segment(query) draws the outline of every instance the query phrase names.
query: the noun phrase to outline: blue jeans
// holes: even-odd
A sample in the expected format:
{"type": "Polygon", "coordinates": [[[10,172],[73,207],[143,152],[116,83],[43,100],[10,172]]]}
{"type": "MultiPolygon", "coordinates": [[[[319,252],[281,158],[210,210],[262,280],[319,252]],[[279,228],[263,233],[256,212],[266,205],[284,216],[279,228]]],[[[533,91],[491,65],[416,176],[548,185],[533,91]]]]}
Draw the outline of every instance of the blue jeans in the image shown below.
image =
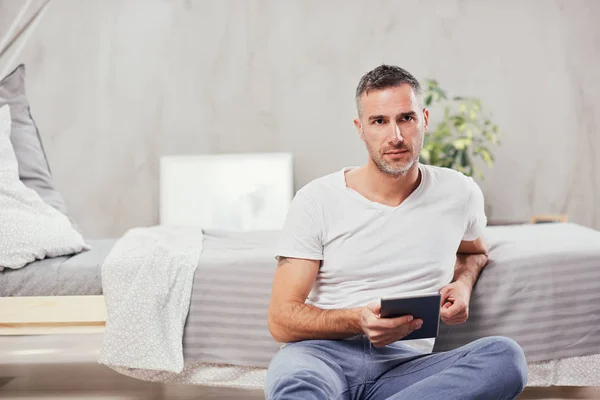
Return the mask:
{"type": "Polygon", "coordinates": [[[400,342],[376,349],[365,336],[358,336],[347,340],[310,340],[288,344],[275,355],[270,364],[267,375],[265,393],[267,399],[299,399],[303,400],[352,399],[374,400],[379,399],[398,400],[402,399],[421,400],[515,399],[523,390],[527,381],[527,365],[522,349],[512,340],[502,337],[492,337],[481,339],[451,351],[440,353],[424,354],[400,342]]]}

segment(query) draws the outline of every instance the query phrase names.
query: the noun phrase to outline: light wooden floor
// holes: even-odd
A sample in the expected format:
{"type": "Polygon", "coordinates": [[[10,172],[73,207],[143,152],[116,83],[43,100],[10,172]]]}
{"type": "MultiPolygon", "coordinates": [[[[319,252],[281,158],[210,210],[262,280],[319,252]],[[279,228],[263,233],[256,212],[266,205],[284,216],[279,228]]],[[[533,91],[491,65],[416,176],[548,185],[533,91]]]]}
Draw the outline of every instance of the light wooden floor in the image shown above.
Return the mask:
{"type": "Polygon", "coordinates": [[[124,376],[102,365],[85,363],[87,364],[51,364],[32,366],[0,366],[0,399],[36,400],[40,399],[49,400],[69,399],[98,400],[119,399],[119,400],[214,399],[218,398],[234,400],[238,399],[251,400],[265,399],[261,391],[200,387],[188,385],[167,385],[142,381],[124,376]]]}
{"type": "MultiPolygon", "coordinates": [[[[209,399],[254,400],[265,399],[262,391],[217,388],[197,387],[186,385],[166,385],[140,381],[119,374],[101,365],[87,363],[83,364],[48,364],[35,366],[23,365],[0,366],[0,399],[37,400],[79,399],[84,400],[106,400],[110,399],[129,400],[174,400],[209,399]]],[[[520,398],[524,400],[543,399],[600,399],[600,388],[528,388],[520,398]]]]}

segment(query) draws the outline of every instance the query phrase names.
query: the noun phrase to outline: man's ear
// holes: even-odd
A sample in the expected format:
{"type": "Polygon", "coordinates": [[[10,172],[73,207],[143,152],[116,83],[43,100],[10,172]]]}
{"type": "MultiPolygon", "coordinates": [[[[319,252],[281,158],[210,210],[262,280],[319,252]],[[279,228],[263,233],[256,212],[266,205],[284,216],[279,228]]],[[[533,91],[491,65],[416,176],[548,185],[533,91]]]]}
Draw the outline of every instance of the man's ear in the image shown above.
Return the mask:
{"type": "Polygon", "coordinates": [[[423,109],[424,121],[424,131],[426,131],[428,130],[429,118],[429,112],[427,108],[425,108],[423,109]]]}
{"type": "Polygon", "coordinates": [[[365,140],[364,136],[364,132],[361,125],[360,120],[357,118],[354,119],[354,124],[356,128],[360,139],[364,142],[365,140]]]}

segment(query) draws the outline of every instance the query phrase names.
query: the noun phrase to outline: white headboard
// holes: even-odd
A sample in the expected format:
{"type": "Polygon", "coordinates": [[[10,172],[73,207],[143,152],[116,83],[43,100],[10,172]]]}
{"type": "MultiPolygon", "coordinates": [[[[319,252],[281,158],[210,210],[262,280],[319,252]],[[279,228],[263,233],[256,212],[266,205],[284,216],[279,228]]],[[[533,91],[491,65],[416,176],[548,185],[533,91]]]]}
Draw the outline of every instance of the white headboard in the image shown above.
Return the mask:
{"type": "Polygon", "coordinates": [[[289,153],[249,153],[247,154],[222,154],[179,156],[163,156],[160,161],[160,223],[170,225],[200,226],[206,229],[218,229],[239,231],[260,230],[277,230],[282,228],[293,194],[293,156],[289,153]]]}

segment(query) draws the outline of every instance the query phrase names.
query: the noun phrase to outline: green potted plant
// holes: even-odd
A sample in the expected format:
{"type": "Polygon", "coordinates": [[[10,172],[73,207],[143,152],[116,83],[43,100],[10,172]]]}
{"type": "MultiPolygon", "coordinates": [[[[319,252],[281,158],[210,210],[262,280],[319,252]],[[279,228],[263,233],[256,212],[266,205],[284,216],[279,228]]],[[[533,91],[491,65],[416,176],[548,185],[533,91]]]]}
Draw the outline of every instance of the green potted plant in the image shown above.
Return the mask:
{"type": "Polygon", "coordinates": [[[499,144],[499,137],[498,126],[492,122],[483,110],[480,99],[467,97],[456,96],[449,99],[445,91],[441,89],[436,80],[430,79],[424,82],[425,89],[423,95],[425,106],[433,109],[432,105],[439,103],[443,108],[443,113],[432,112],[432,114],[441,116],[441,120],[426,133],[420,160],[422,163],[455,169],[469,176],[476,176],[483,179],[483,174],[475,165],[475,160],[480,159],[491,168],[495,160],[489,146],[499,144]]]}

